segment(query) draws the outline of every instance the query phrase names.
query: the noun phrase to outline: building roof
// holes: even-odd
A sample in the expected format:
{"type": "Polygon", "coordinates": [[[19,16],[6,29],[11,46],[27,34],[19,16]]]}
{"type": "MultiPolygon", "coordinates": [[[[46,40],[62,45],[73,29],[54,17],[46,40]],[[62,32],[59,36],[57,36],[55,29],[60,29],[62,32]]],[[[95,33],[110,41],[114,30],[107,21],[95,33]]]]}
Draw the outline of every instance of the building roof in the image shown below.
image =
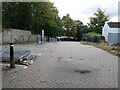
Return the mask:
{"type": "Polygon", "coordinates": [[[110,28],[120,28],[120,22],[109,22],[108,24],[110,28]]]}

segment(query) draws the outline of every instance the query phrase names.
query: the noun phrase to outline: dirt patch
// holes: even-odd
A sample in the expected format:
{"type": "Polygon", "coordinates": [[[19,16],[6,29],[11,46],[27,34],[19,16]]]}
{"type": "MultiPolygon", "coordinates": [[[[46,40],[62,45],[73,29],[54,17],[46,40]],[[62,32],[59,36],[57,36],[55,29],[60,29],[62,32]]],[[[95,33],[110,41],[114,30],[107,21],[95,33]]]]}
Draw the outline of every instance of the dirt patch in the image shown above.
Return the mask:
{"type": "Polygon", "coordinates": [[[52,52],[54,51],[50,51],[48,52],[52,52]]]}
{"type": "Polygon", "coordinates": [[[71,55],[69,58],[73,58],[71,55]]]}
{"type": "Polygon", "coordinates": [[[62,57],[58,57],[58,59],[57,57],[58,61],[62,60],[62,57]]]}
{"type": "Polygon", "coordinates": [[[82,74],[86,74],[92,72],[88,70],[74,70],[74,72],[82,74]]]}
{"type": "Polygon", "coordinates": [[[8,66],[3,66],[2,69],[2,71],[7,70],[11,70],[10,66],[6,65],[8,66]]]}
{"type": "Polygon", "coordinates": [[[81,60],[85,60],[82,58],[78,59],[81,60]]]}

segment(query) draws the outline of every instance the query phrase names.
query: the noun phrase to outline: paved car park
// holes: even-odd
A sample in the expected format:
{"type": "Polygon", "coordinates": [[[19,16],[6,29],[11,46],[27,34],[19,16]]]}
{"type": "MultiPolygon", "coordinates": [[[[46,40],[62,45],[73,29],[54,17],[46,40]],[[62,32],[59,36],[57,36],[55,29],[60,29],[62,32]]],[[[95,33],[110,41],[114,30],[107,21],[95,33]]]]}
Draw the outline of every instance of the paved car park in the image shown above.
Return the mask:
{"type": "Polygon", "coordinates": [[[107,52],[97,48],[95,48],[91,46],[81,45],[80,42],[58,42],[54,43],[48,43],[43,45],[37,44],[19,45],[15,45],[15,49],[28,50],[32,52],[36,56],[36,60],[34,60],[34,63],[25,68],[17,65],[15,69],[8,70],[4,70],[2,74],[3,74],[3,80],[2,82],[3,88],[118,88],[118,57],[108,53],[107,52]]]}

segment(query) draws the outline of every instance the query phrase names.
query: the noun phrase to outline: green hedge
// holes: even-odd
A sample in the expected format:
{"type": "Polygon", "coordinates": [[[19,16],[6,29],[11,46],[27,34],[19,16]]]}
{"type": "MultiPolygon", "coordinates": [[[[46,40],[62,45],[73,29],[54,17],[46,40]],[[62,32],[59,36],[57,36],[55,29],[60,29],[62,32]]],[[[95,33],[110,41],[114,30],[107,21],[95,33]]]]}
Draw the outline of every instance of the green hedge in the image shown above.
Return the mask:
{"type": "Polygon", "coordinates": [[[89,32],[91,33],[84,34],[83,37],[85,41],[93,42],[98,43],[101,41],[99,40],[105,40],[104,36],[103,36],[100,34],[93,32],[89,32]]]}

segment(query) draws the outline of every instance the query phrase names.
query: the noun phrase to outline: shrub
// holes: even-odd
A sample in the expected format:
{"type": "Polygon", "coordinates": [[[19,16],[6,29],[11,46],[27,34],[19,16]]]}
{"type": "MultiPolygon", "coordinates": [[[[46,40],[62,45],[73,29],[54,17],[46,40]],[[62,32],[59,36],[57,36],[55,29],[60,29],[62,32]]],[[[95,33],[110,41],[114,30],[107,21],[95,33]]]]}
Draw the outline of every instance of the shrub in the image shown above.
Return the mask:
{"type": "Polygon", "coordinates": [[[82,37],[86,38],[86,41],[98,43],[101,41],[99,40],[105,40],[104,36],[103,36],[100,34],[93,32],[89,32],[91,33],[84,34],[84,36],[82,37]]]}

